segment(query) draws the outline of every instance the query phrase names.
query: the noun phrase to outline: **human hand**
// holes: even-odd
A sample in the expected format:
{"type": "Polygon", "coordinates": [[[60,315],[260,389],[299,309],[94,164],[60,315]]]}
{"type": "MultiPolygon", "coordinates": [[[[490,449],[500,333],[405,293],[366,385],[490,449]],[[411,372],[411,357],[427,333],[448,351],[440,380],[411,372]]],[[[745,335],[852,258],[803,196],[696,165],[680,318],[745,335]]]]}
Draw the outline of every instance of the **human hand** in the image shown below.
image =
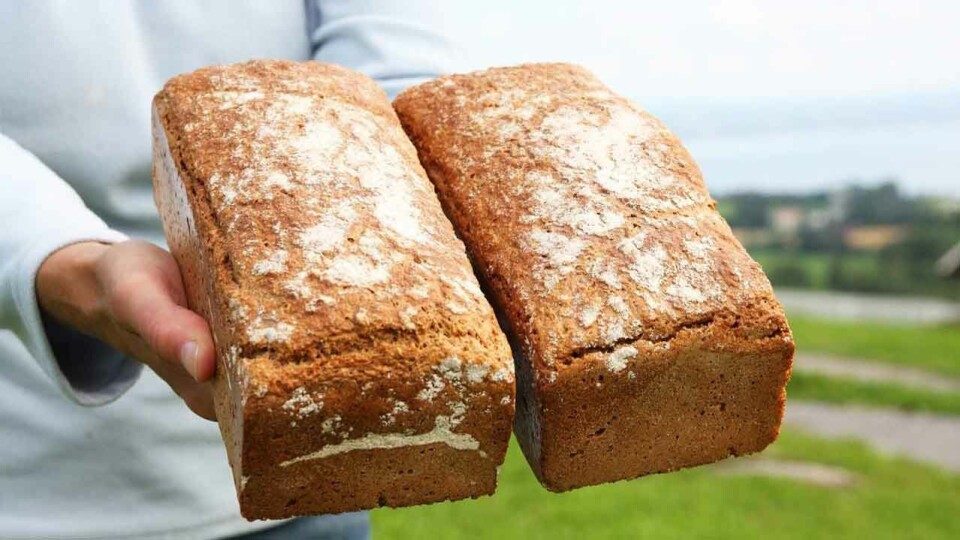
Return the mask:
{"type": "Polygon", "coordinates": [[[110,245],[93,242],[83,242],[67,246],[51,254],[41,265],[36,278],[36,292],[41,309],[58,321],[106,342],[153,369],[185,402],[192,411],[204,418],[216,420],[209,380],[216,368],[214,346],[209,327],[204,319],[187,308],[186,297],[178,265],[169,252],[143,241],[126,241],[110,245]]]}

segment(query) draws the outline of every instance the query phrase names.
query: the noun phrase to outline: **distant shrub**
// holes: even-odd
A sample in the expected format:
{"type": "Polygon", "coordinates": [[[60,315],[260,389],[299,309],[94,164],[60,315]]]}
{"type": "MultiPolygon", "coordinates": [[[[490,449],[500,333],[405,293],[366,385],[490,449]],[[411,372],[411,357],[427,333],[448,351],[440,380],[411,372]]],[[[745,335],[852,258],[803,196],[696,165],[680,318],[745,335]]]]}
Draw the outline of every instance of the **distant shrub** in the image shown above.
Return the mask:
{"type": "Polygon", "coordinates": [[[877,267],[861,267],[843,266],[840,272],[834,276],[833,288],[846,291],[875,293],[892,292],[902,292],[909,287],[909,282],[905,282],[896,276],[890,276],[882,274],[877,267]]]}
{"type": "Polygon", "coordinates": [[[770,268],[766,269],[768,277],[774,285],[792,287],[810,287],[813,281],[805,265],[799,262],[782,261],[770,268]]]}

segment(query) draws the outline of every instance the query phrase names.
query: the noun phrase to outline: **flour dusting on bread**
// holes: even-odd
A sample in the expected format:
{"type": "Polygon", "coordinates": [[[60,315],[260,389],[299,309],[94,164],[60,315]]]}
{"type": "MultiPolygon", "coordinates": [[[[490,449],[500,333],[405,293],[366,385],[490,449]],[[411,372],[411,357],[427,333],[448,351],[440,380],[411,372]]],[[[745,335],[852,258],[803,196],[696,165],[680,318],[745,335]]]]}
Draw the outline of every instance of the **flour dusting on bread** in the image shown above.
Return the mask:
{"type": "Polygon", "coordinates": [[[214,213],[225,233],[244,246],[230,257],[235,277],[244,287],[253,283],[287,297],[281,304],[270,301],[271,295],[246,295],[238,301],[255,304],[259,319],[249,318],[253,313],[236,312],[237,323],[247,327],[247,338],[253,343],[276,343],[299,335],[303,315],[323,315],[325,308],[358,296],[373,295],[380,307],[370,314],[372,321],[383,321],[407,329],[417,329],[417,308],[432,297],[445,294],[435,279],[442,274],[451,284],[453,297],[443,303],[449,312],[460,317],[489,310],[473,276],[448,247],[457,242],[435,203],[432,187],[423,174],[413,150],[390,118],[336,94],[316,93],[303,83],[258,78],[239,71],[212,74],[213,89],[194,95],[185,129],[195,138],[206,138],[222,149],[217,164],[201,164],[214,171],[203,180],[214,213]]]}

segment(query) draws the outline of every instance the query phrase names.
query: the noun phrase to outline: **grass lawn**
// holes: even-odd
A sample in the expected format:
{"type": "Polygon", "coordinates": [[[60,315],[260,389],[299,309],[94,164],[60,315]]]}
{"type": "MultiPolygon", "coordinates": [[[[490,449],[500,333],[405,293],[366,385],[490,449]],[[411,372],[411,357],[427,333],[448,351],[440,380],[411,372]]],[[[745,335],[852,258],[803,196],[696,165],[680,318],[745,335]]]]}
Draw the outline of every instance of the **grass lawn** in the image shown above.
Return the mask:
{"type": "Polygon", "coordinates": [[[799,351],[822,352],[853,358],[867,359],[920,368],[951,376],[960,377],[960,326],[901,326],[877,323],[829,321],[800,316],[790,316],[789,320],[799,351]]]}
{"type": "Polygon", "coordinates": [[[493,539],[636,538],[800,539],[817,538],[960,538],[960,478],[922,465],[877,455],[858,442],[828,442],[793,433],[784,433],[780,441],[765,452],[766,457],[813,461],[842,467],[859,475],[861,480],[851,488],[831,489],[802,484],[791,480],[756,477],[719,476],[703,468],[557,494],[544,491],[535,480],[514,443],[501,472],[498,494],[477,500],[395,510],[373,511],[374,538],[489,538],[493,539]]]}
{"type": "Polygon", "coordinates": [[[960,394],[925,391],[893,384],[860,381],[795,371],[792,376],[788,388],[789,399],[798,399],[808,401],[817,401],[838,404],[857,404],[893,407],[904,410],[954,415],[960,415],[960,394]]]}

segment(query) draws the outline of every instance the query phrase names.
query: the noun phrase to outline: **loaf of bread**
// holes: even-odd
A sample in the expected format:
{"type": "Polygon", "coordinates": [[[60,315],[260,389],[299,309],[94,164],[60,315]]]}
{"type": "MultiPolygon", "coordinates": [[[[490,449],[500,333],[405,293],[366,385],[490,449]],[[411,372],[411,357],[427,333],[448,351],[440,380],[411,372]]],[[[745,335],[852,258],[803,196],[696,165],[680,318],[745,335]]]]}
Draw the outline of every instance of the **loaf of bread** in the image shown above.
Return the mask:
{"type": "Polygon", "coordinates": [[[340,67],[310,62],[257,61],[239,65],[207,68],[170,79],[153,103],[154,189],[168,243],[181,268],[191,307],[210,321],[217,349],[217,373],[213,383],[218,420],[234,475],[242,514],[249,519],[273,519],[305,514],[335,513],[382,506],[401,506],[492,494],[509,439],[513,413],[514,375],[509,345],[471,270],[470,263],[383,91],[369,78],[340,67]]]}
{"type": "Polygon", "coordinates": [[[528,460],[543,485],[556,491],[673,470],[761,450],[778,436],[794,347],[785,316],[759,266],[751,260],[718,213],[694,161],[675,136],[653,117],[608,89],[590,73],[573,65],[554,64],[522,66],[444,77],[407,90],[393,104],[488,291],[516,350],[518,389],[515,431],[528,460]]]}

